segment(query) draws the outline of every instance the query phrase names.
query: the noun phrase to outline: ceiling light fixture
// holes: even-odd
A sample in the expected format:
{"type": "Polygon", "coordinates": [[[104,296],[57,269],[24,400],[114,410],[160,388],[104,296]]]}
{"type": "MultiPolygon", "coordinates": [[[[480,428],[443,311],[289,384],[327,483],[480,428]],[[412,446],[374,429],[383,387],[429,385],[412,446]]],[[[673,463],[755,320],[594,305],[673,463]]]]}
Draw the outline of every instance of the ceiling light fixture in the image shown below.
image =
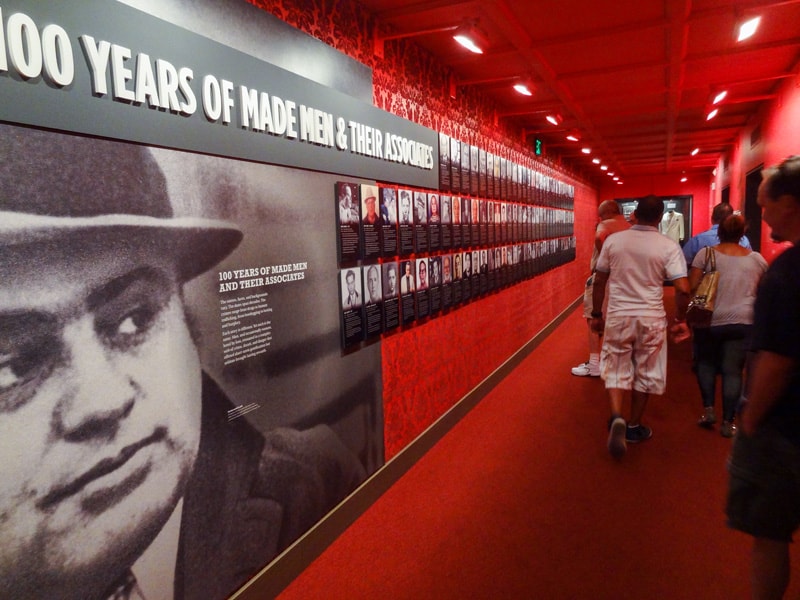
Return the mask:
{"type": "Polygon", "coordinates": [[[600,168],[602,171],[606,171],[608,170],[608,166],[606,165],[601,165],[600,168]]]}
{"type": "Polygon", "coordinates": [[[455,30],[453,37],[458,43],[471,52],[478,54],[483,54],[485,49],[488,48],[488,41],[485,34],[477,27],[477,23],[473,21],[468,21],[455,30]]]}
{"type": "Polygon", "coordinates": [[[684,176],[680,180],[681,183],[683,183],[687,182],[688,178],[684,176]]]}
{"type": "Polygon", "coordinates": [[[724,90],[717,93],[712,102],[713,106],[721,102],[727,95],[727,92],[728,91],[724,90]]]}
{"type": "Polygon", "coordinates": [[[591,154],[591,148],[587,147],[583,147],[580,151],[584,154],[591,154]]]}
{"type": "Polygon", "coordinates": [[[696,148],[692,150],[690,154],[692,156],[696,156],[700,151],[700,149],[698,148],[696,148]]]}
{"type": "Polygon", "coordinates": [[[613,179],[613,181],[615,181],[619,182],[619,178],[618,176],[614,176],[613,179]]]}
{"type": "Polygon", "coordinates": [[[753,36],[758,28],[760,21],[760,17],[754,17],[740,25],[738,35],[737,42],[743,41],[753,36]]]}
{"type": "Polygon", "coordinates": [[[556,126],[560,125],[563,121],[562,115],[558,114],[550,114],[546,116],[546,120],[551,123],[551,124],[556,126]]]}
{"type": "Polygon", "coordinates": [[[518,82],[513,86],[514,90],[523,95],[528,96],[533,96],[532,88],[533,86],[527,82],[518,82]]]}
{"type": "MultiPolygon", "coordinates": [[[[601,161],[600,160],[599,158],[593,158],[592,161],[594,164],[598,164],[599,165],[601,161]]],[[[588,154],[590,152],[583,152],[588,154]]],[[[586,150],[588,149],[583,149],[586,150]]]]}
{"type": "Polygon", "coordinates": [[[565,138],[569,141],[576,142],[580,140],[580,136],[579,134],[575,132],[571,132],[565,138]]]}
{"type": "Polygon", "coordinates": [[[718,113],[718,109],[714,108],[710,113],[709,112],[706,118],[707,121],[713,119],[718,113]]]}
{"type": "Polygon", "coordinates": [[[405,39],[438,33],[455,31],[459,29],[459,25],[448,25],[440,27],[414,30],[396,33],[382,34],[377,27],[373,33],[374,52],[378,57],[384,58],[384,47],[386,41],[391,41],[405,39]]]}

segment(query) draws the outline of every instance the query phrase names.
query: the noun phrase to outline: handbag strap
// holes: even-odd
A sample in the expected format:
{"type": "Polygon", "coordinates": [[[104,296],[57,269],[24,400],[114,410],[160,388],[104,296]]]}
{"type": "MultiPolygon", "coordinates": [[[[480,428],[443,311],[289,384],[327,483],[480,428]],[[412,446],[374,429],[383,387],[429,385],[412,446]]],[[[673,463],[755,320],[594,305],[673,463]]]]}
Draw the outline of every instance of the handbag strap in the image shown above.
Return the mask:
{"type": "Polygon", "coordinates": [[[715,250],[710,246],[706,246],[706,253],[704,269],[704,273],[712,272],[718,270],[716,269],[715,250]],[[710,262],[711,267],[709,270],[709,263],[710,262]]]}

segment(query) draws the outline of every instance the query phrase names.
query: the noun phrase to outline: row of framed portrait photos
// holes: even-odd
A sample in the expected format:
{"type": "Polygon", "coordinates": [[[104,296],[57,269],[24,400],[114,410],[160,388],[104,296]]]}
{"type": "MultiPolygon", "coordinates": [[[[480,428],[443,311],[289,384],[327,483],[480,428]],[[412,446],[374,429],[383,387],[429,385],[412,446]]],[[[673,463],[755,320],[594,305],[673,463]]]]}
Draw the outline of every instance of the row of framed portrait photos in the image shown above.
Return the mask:
{"type": "Polygon", "coordinates": [[[366,264],[339,268],[339,296],[341,304],[341,338],[343,347],[348,348],[374,337],[420,320],[438,316],[495,291],[536,276],[575,259],[575,236],[567,236],[545,240],[366,264]]]}
{"type": "Polygon", "coordinates": [[[512,244],[571,236],[574,232],[574,210],[446,194],[438,192],[340,181],[335,189],[339,258],[340,264],[398,256],[402,257],[433,252],[503,244],[512,244]]]}
{"type": "Polygon", "coordinates": [[[466,194],[493,199],[500,199],[546,206],[572,209],[574,202],[574,187],[556,177],[556,172],[546,165],[538,164],[520,154],[516,160],[496,155],[484,149],[439,132],[439,188],[443,193],[466,194]]]}

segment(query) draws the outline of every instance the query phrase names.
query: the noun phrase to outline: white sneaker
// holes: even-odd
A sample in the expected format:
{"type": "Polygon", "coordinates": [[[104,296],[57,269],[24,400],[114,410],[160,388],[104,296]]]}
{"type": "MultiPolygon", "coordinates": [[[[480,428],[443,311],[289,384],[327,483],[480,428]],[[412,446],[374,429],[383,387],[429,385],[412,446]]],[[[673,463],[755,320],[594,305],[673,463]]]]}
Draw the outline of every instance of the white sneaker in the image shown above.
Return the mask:
{"type": "Polygon", "coordinates": [[[575,367],[571,368],[571,373],[576,376],[585,377],[600,377],[599,367],[593,370],[590,366],[589,361],[575,367]]]}

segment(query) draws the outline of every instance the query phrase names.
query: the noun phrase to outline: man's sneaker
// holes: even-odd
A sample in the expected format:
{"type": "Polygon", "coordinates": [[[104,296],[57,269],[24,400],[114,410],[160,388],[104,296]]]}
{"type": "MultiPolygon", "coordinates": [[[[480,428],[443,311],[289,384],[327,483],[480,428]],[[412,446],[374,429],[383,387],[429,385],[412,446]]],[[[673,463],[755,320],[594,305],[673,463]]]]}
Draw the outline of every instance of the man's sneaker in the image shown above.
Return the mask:
{"type": "Polygon", "coordinates": [[[737,430],[736,426],[733,421],[724,420],[720,429],[720,433],[723,437],[730,438],[734,437],[737,430]]]}
{"type": "Polygon", "coordinates": [[[576,376],[585,377],[600,377],[599,367],[597,367],[593,370],[590,366],[589,361],[575,367],[571,368],[571,373],[576,376]]]}
{"type": "Polygon", "coordinates": [[[710,429],[717,421],[713,407],[709,406],[704,408],[704,413],[698,421],[698,425],[705,428],[710,429]]]}
{"type": "Polygon", "coordinates": [[[608,449],[612,457],[619,458],[625,454],[626,450],[626,423],[624,419],[620,417],[616,417],[611,420],[609,428],[609,432],[607,444],[608,449]]]}
{"type": "Polygon", "coordinates": [[[625,439],[627,443],[636,443],[644,441],[652,437],[652,429],[641,424],[636,426],[626,426],[625,439]]]}

